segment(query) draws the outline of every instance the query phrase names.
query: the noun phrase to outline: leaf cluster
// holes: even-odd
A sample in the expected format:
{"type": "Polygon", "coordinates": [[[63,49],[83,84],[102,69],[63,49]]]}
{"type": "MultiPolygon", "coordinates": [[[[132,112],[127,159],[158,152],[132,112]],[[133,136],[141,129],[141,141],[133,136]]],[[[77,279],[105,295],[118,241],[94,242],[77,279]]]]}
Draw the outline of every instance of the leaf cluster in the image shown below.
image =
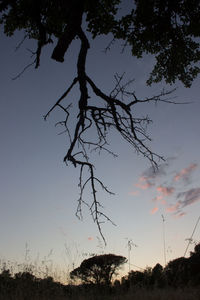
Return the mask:
{"type": "Polygon", "coordinates": [[[144,53],[155,55],[156,62],[153,70],[147,82],[150,86],[153,82],[158,82],[163,79],[168,83],[174,83],[176,79],[182,81],[185,86],[189,87],[194,79],[200,71],[199,67],[195,64],[200,60],[199,42],[200,30],[200,2],[197,0],[169,0],[165,1],[159,0],[136,0],[134,9],[120,20],[119,25],[115,33],[116,38],[122,38],[125,42],[131,46],[133,56],[141,58],[144,53]]]}
{"type": "Polygon", "coordinates": [[[82,2],[84,15],[85,13],[88,24],[88,30],[92,33],[94,37],[101,34],[107,34],[111,31],[115,25],[115,16],[117,12],[116,5],[120,4],[120,0],[108,1],[110,0],[97,0],[93,1],[89,0],[81,1],[77,0],[72,1],[56,0],[58,1],[48,0],[19,0],[15,1],[11,0],[0,0],[0,10],[1,16],[0,21],[4,26],[4,31],[8,36],[12,36],[16,30],[24,29],[29,38],[40,39],[40,24],[44,27],[46,33],[57,38],[61,36],[70,19],[71,15],[75,15],[75,11],[80,7],[82,2]]]}
{"type": "MultiPolygon", "coordinates": [[[[28,38],[35,39],[43,46],[51,42],[56,38],[61,37],[67,27],[74,28],[82,19],[83,14],[86,20],[86,30],[90,32],[94,38],[100,35],[112,34],[115,40],[119,39],[124,41],[125,46],[128,45],[131,47],[132,55],[140,58],[146,53],[154,55],[156,62],[148,80],[147,85],[164,80],[168,83],[172,84],[178,79],[187,87],[191,86],[192,82],[200,72],[199,64],[200,58],[199,42],[200,30],[200,2],[196,0],[136,0],[127,8],[128,12],[124,15],[119,11],[123,4],[123,0],[74,0],[69,1],[59,0],[55,1],[51,0],[0,0],[0,21],[3,25],[5,34],[12,36],[16,30],[24,30],[28,38]],[[70,19],[74,20],[73,24],[70,19]]],[[[72,36],[75,38],[76,34],[72,36]]]]}

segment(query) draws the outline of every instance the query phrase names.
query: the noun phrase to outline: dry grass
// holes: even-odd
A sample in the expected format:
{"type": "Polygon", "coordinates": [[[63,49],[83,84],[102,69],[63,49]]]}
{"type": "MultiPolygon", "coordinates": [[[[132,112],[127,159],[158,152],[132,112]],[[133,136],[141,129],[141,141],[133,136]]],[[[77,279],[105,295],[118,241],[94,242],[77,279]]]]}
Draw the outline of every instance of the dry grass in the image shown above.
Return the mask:
{"type": "Polygon", "coordinates": [[[37,289],[31,285],[27,285],[27,283],[22,281],[15,289],[9,287],[9,285],[0,290],[0,300],[200,300],[200,287],[179,289],[168,288],[162,289],[144,289],[142,288],[133,290],[124,291],[120,288],[110,293],[103,289],[92,289],[88,288],[87,290],[81,289],[77,287],[72,287],[70,293],[64,289],[62,284],[56,288],[50,285],[44,285],[42,289],[37,289]]]}
{"type": "Polygon", "coordinates": [[[161,290],[157,289],[153,290],[149,290],[141,289],[134,292],[129,292],[129,293],[122,296],[116,297],[112,299],[119,300],[196,300],[200,299],[200,289],[194,289],[190,288],[182,289],[174,289],[168,288],[170,289],[165,289],[161,290]]]}
{"type": "Polygon", "coordinates": [[[103,288],[93,288],[89,287],[85,288],[81,287],[63,285],[51,280],[49,276],[53,275],[52,270],[47,264],[44,269],[32,264],[13,264],[13,262],[7,262],[7,263],[0,261],[0,273],[4,270],[9,269],[11,274],[12,279],[2,280],[1,278],[0,287],[0,300],[200,300],[200,286],[192,288],[193,287],[185,287],[184,289],[178,288],[177,289],[171,288],[156,289],[156,288],[149,289],[141,288],[136,288],[132,285],[129,290],[120,285],[110,291],[103,288]],[[23,280],[14,281],[16,272],[27,272],[36,276],[33,281],[23,280]],[[43,280],[36,278],[43,278],[43,280]]]}
{"type": "Polygon", "coordinates": [[[86,295],[75,295],[70,299],[77,300],[200,300],[200,288],[194,288],[176,289],[172,289],[168,288],[170,289],[165,289],[161,290],[157,289],[151,290],[139,289],[135,291],[129,292],[120,295],[114,294],[116,295],[107,295],[103,293],[99,292],[98,294],[93,295],[89,293],[86,295]]]}

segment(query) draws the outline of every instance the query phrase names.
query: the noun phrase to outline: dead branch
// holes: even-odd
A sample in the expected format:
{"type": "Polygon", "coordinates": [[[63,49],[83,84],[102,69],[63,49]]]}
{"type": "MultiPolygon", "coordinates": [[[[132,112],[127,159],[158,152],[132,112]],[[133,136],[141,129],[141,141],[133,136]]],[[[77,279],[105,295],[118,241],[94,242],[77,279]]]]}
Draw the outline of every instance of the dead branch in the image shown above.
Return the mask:
{"type": "Polygon", "coordinates": [[[80,218],[82,218],[82,205],[86,205],[90,211],[93,220],[97,225],[100,234],[104,242],[107,243],[102,232],[102,223],[108,221],[114,224],[110,218],[102,211],[103,207],[97,196],[99,185],[106,193],[113,194],[95,174],[95,170],[94,166],[90,160],[91,151],[106,152],[116,157],[115,153],[109,149],[108,138],[109,131],[114,129],[130,144],[137,153],[141,154],[148,159],[154,168],[158,168],[158,161],[163,159],[163,157],[153,152],[146,143],[151,140],[147,132],[147,128],[151,120],[148,116],[144,117],[134,116],[133,111],[133,107],[141,103],[150,102],[156,103],[161,102],[174,103],[171,99],[167,98],[173,91],[163,91],[158,95],[143,99],[138,99],[133,91],[127,90],[133,83],[133,79],[123,83],[124,75],[115,75],[116,84],[109,95],[105,94],[94,82],[87,74],[85,69],[88,50],[90,46],[87,38],[81,27],[76,28],[76,32],[81,42],[77,63],[77,75],[74,79],[69,87],[47,113],[44,117],[45,120],[56,108],[61,109],[65,115],[65,120],[57,123],[58,124],[64,126],[69,139],[68,149],[64,158],[65,163],[71,162],[74,166],[80,168],[79,185],[80,192],[76,214],[80,218]],[[76,84],[79,84],[80,96],[77,100],[77,104],[79,111],[75,125],[74,123],[75,117],[71,117],[73,123],[73,127],[68,125],[70,121],[69,104],[66,108],[64,102],[76,84]],[[89,185],[92,193],[92,198],[91,202],[85,201],[84,192],[89,185]],[[96,140],[91,139],[89,132],[96,129],[96,140]],[[88,86],[90,86],[92,92],[88,93],[88,86]],[[70,131],[69,127],[74,129],[70,131]]]}

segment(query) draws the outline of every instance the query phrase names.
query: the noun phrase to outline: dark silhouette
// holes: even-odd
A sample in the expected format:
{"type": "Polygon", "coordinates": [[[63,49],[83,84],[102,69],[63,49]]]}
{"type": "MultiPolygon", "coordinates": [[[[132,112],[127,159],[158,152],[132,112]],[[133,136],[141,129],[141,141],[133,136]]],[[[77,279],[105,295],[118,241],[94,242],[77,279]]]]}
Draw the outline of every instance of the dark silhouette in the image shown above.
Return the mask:
{"type": "Polygon", "coordinates": [[[113,275],[117,275],[117,272],[119,269],[127,260],[125,257],[112,254],[104,254],[102,255],[98,255],[85,260],[81,263],[80,267],[79,267],[75,269],[70,273],[70,277],[73,279],[79,278],[84,283],[89,283],[99,285],[110,285],[113,275]]]}
{"type": "Polygon", "coordinates": [[[106,192],[111,193],[99,178],[95,176],[93,164],[90,160],[90,151],[105,151],[115,156],[114,152],[108,147],[108,132],[113,129],[134,148],[137,153],[141,154],[149,160],[153,166],[157,168],[157,159],[163,158],[151,150],[147,144],[150,139],[146,129],[151,120],[147,117],[134,115],[136,106],[141,103],[152,102],[171,102],[164,97],[171,93],[162,91],[159,95],[142,99],[138,99],[133,89],[127,87],[134,81],[123,82],[123,76],[115,75],[116,84],[109,94],[103,92],[86,72],[86,60],[92,39],[97,37],[110,34],[111,42],[105,50],[109,50],[115,40],[124,40],[124,47],[131,46],[132,55],[140,58],[145,53],[149,53],[155,56],[156,63],[147,83],[157,82],[163,79],[168,83],[174,83],[177,79],[182,81],[188,88],[200,71],[197,65],[200,59],[199,43],[200,29],[200,6],[199,1],[182,0],[154,1],[134,0],[128,9],[126,15],[120,15],[118,9],[124,2],[120,0],[72,0],[68,1],[32,0],[26,1],[0,0],[0,23],[6,35],[11,36],[18,30],[24,30],[24,38],[19,47],[26,38],[33,39],[37,42],[37,48],[32,53],[34,60],[29,66],[34,65],[38,69],[42,51],[47,44],[52,44],[54,39],[58,41],[53,50],[52,59],[63,62],[68,49],[75,38],[80,39],[80,47],[77,62],[77,74],[71,84],[44,117],[45,121],[53,110],[61,109],[65,116],[57,125],[63,126],[69,139],[69,145],[64,159],[65,163],[69,162],[80,169],[80,179],[79,183],[80,193],[77,210],[77,216],[82,218],[82,203],[87,205],[103,239],[105,240],[101,231],[102,218],[111,221],[109,217],[102,212],[101,204],[97,198],[97,190],[99,184],[106,192]],[[78,111],[78,116],[71,116],[70,105],[66,105],[64,101],[76,84],[80,88],[80,96],[76,103],[78,111]],[[92,191],[92,201],[88,203],[84,199],[83,191],[88,184],[92,191]],[[96,139],[91,138],[95,135],[87,134],[92,128],[96,129],[96,139]],[[92,38],[87,37],[87,30],[92,34],[92,38]],[[83,15],[86,19],[86,23],[82,24],[83,15]],[[85,170],[89,170],[89,177],[85,170]],[[69,124],[71,119],[73,127],[69,124]]]}
{"type": "Polygon", "coordinates": [[[71,286],[65,286],[60,283],[54,281],[52,277],[48,277],[43,279],[35,277],[34,275],[29,272],[21,272],[17,273],[12,277],[9,270],[3,270],[0,276],[0,300],[17,300],[36,299],[40,300],[45,299],[51,300],[60,299],[70,299],[68,298],[71,294],[71,290],[72,290],[71,286]]]}
{"type": "Polygon", "coordinates": [[[129,272],[128,276],[125,276],[122,281],[122,284],[128,288],[133,287],[141,288],[142,287],[149,288],[147,287],[165,288],[163,287],[183,288],[187,286],[200,286],[200,244],[195,246],[194,251],[190,253],[190,257],[186,258],[184,257],[180,257],[173,260],[168,263],[164,269],[160,264],[156,264],[153,269],[149,268],[142,272],[140,271],[133,271],[129,272]]]}
{"type": "Polygon", "coordinates": [[[124,298],[137,300],[137,293],[139,292],[139,299],[172,299],[169,296],[174,294],[173,299],[199,299],[200,293],[200,244],[198,244],[188,258],[180,257],[169,262],[164,269],[160,264],[156,264],[153,268],[147,268],[142,271],[130,271],[127,276],[122,277],[121,280],[112,281],[113,276],[126,261],[125,257],[112,254],[94,256],[83,261],[79,267],[71,271],[71,278],[80,279],[82,283],[77,285],[62,284],[54,281],[52,277],[38,278],[29,271],[20,272],[15,274],[11,274],[10,270],[4,268],[0,274],[0,300],[23,300],[27,299],[32,300],[51,300],[85,299],[89,300],[98,299],[124,299],[124,298]],[[154,298],[152,295],[148,298],[147,291],[155,291],[154,298]],[[165,295],[164,298],[158,295],[165,295]],[[156,297],[156,290],[158,293],[156,297]],[[190,296],[192,292],[193,297],[190,296]]]}

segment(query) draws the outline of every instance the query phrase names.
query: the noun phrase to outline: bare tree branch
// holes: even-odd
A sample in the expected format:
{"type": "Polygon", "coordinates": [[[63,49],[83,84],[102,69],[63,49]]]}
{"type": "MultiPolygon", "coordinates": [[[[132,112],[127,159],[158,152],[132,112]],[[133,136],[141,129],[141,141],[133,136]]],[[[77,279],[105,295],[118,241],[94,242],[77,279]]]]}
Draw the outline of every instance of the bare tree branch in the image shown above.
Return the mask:
{"type": "MultiPolygon", "coordinates": [[[[82,205],[86,205],[90,211],[93,220],[97,225],[100,234],[105,244],[106,242],[102,229],[102,223],[108,221],[114,224],[110,218],[103,212],[103,208],[101,202],[97,199],[98,186],[111,195],[114,195],[95,174],[95,169],[90,159],[91,152],[96,151],[100,153],[103,151],[108,153],[115,157],[117,156],[113,151],[109,149],[108,138],[109,131],[114,129],[130,144],[137,153],[141,154],[148,159],[154,168],[157,168],[159,160],[163,160],[163,157],[153,152],[146,143],[151,140],[147,132],[147,128],[151,120],[148,116],[144,117],[134,116],[132,108],[136,105],[147,102],[152,103],[162,102],[169,103],[175,103],[169,97],[173,91],[163,91],[158,95],[143,99],[138,99],[134,92],[127,90],[133,84],[134,80],[129,80],[123,84],[124,75],[115,75],[116,84],[109,95],[105,94],[86,73],[85,67],[88,50],[90,46],[87,38],[81,27],[76,28],[76,32],[81,42],[77,63],[77,75],[74,79],[69,87],[47,113],[44,117],[45,120],[56,108],[60,108],[66,116],[65,120],[57,123],[56,125],[62,125],[66,129],[61,133],[66,132],[69,138],[69,144],[68,149],[64,158],[64,163],[70,162],[76,167],[80,167],[79,184],[80,192],[76,214],[78,218],[82,218],[82,205]],[[70,104],[66,108],[63,102],[71,92],[73,87],[79,83],[80,97],[77,104],[79,110],[75,126],[70,130],[68,125],[70,115],[69,110],[70,104]],[[85,201],[84,192],[87,186],[90,188],[92,193],[92,201],[85,201]],[[96,140],[91,138],[89,132],[96,129],[96,140]],[[88,90],[88,85],[90,88],[90,96],[88,90]]],[[[73,117],[73,125],[75,119],[73,117]]]]}
{"type": "Polygon", "coordinates": [[[36,60],[35,60],[30,63],[31,64],[26,65],[22,71],[12,78],[12,80],[16,80],[17,79],[29,68],[35,64],[36,60]]]}
{"type": "Polygon", "coordinates": [[[65,97],[66,99],[66,97],[70,92],[74,85],[78,82],[78,78],[77,77],[75,78],[74,79],[71,85],[70,86],[57,101],[47,113],[48,114],[44,115],[44,120],[46,121],[47,118],[50,114],[55,108],[57,105],[58,107],[60,103],[65,97]]]}

